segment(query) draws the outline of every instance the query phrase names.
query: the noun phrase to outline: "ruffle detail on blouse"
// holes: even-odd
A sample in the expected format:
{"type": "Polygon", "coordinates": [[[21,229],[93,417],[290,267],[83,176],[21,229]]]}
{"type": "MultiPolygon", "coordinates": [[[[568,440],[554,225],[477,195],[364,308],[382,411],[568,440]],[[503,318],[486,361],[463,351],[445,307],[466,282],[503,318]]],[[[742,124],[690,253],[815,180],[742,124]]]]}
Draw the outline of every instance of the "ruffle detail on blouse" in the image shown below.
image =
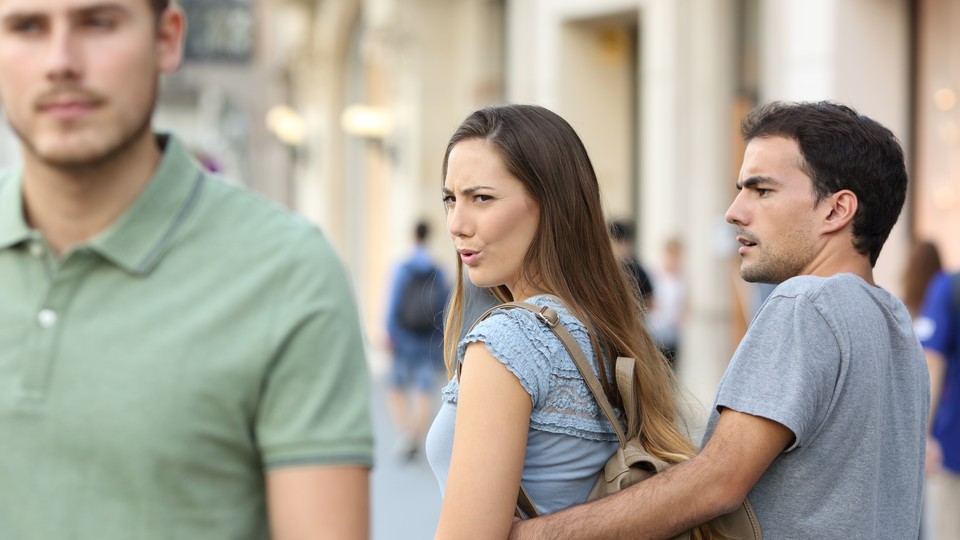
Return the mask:
{"type": "MultiPolygon", "coordinates": [[[[530,312],[515,309],[497,311],[473,328],[457,346],[457,361],[462,362],[467,344],[482,341],[489,352],[515,375],[532,399],[531,428],[547,432],[569,435],[597,441],[616,441],[615,432],[583,380],[574,362],[553,332],[530,312]]],[[[596,373],[596,361],[586,328],[555,299],[546,295],[530,298],[528,302],[541,306],[546,305],[557,310],[562,325],[573,335],[596,373]]],[[[456,404],[459,387],[456,377],[442,389],[442,400],[456,404]]]]}

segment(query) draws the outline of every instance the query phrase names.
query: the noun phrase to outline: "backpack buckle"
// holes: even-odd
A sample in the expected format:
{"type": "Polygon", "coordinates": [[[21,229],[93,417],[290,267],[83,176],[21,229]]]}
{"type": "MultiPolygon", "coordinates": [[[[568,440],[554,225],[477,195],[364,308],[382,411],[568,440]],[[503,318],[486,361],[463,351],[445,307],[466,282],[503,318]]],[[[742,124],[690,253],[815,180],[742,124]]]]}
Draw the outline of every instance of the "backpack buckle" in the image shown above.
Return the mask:
{"type": "Polygon", "coordinates": [[[555,310],[547,306],[543,306],[540,310],[535,313],[538,319],[539,319],[551,328],[556,326],[558,322],[558,316],[555,310]]]}

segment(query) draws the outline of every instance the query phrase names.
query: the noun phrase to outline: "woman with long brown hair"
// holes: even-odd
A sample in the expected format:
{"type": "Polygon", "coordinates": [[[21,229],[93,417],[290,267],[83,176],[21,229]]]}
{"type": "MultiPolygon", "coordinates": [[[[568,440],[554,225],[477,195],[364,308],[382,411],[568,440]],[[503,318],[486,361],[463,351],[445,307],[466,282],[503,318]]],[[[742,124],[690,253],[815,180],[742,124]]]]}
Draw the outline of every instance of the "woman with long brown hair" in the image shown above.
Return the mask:
{"type": "Polygon", "coordinates": [[[916,319],[920,313],[928,286],[932,280],[942,269],[940,254],[936,244],[930,241],[918,240],[912,246],[902,275],[903,293],[903,302],[912,317],[916,319]]]}
{"type": "Polygon", "coordinates": [[[458,278],[446,323],[445,359],[451,375],[462,369],[443,391],[443,404],[427,439],[427,454],[444,494],[437,538],[507,538],[521,481],[541,513],[550,513],[584,501],[600,470],[617,445],[616,436],[561,343],[532,312],[500,309],[479,323],[458,342],[463,318],[463,266],[474,285],[491,289],[501,301],[523,301],[557,310],[560,323],[576,338],[613,403],[619,404],[612,363],[618,356],[635,358],[640,401],[635,412],[642,421],[642,443],[651,453],[672,464],[687,460],[696,449],[679,425],[670,368],[642,324],[638,296],[614,257],[601,205],[598,181],[584,146],[572,127],[555,113],[538,106],[508,105],[482,109],[470,115],[452,135],[442,164],[443,192],[449,232],[458,253],[458,278]]]}

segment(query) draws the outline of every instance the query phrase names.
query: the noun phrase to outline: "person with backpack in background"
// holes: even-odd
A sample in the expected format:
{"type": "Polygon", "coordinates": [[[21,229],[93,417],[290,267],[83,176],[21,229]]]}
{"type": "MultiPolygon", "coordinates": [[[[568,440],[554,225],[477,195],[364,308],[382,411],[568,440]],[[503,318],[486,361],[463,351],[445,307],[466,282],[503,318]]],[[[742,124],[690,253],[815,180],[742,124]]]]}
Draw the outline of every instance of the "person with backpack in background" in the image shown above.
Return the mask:
{"type": "Polygon", "coordinates": [[[960,515],[957,511],[957,505],[960,500],[960,272],[939,272],[934,276],[926,290],[922,309],[915,325],[916,333],[922,344],[930,376],[931,404],[926,457],[927,493],[929,497],[931,523],[929,539],[940,540],[960,538],[960,515]]]}
{"type": "Polygon", "coordinates": [[[395,424],[400,433],[397,451],[398,456],[407,461],[412,460],[416,455],[432,419],[432,410],[438,367],[442,365],[442,329],[443,313],[449,293],[449,287],[441,270],[432,259],[426,247],[429,230],[428,223],[421,221],[416,224],[414,232],[415,245],[412,255],[401,264],[395,275],[388,309],[387,324],[388,335],[393,358],[390,375],[389,408],[395,424]]]}

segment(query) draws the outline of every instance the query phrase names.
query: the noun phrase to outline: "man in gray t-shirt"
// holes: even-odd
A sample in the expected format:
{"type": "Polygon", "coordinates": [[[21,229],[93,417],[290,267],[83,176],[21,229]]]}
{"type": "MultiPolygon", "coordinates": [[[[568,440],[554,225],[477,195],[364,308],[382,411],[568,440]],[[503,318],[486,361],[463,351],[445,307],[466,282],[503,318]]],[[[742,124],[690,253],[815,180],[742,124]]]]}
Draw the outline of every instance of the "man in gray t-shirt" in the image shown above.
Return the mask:
{"type": "Polygon", "coordinates": [[[842,105],[821,103],[767,104],[749,113],[740,127],[747,146],[736,186],[740,192],[725,215],[736,228],[743,280],[779,284],[757,314],[721,382],[702,452],[694,458],[608,498],[515,525],[511,538],[667,538],[734,509],[747,497],[755,508],[764,538],[916,538],[919,528],[929,384],[923,353],[903,304],[873,282],[873,266],[903,206],[908,185],[901,147],[890,130],[842,105]]]}

